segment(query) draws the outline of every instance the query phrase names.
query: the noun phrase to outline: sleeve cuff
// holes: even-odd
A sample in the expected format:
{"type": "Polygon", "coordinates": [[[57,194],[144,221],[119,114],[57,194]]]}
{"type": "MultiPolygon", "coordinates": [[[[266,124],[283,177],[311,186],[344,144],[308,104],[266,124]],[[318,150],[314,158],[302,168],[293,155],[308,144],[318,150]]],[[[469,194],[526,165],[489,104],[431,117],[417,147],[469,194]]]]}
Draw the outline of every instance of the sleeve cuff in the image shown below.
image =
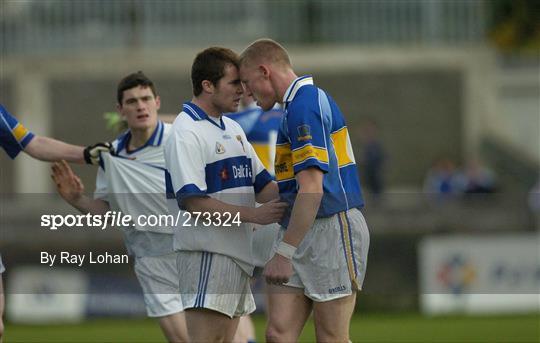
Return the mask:
{"type": "Polygon", "coordinates": [[[262,171],[256,176],[254,186],[255,193],[260,193],[265,186],[274,179],[272,177],[266,169],[265,169],[262,171]]]}
{"type": "Polygon", "coordinates": [[[176,197],[178,205],[180,209],[184,210],[186,209],[183,203],[187,198],[195,196],[206,196],[206,191],[204,191],[200,189],[194,184],[190,184],[183,186],[181,189],[176,192],[176,197]]]}

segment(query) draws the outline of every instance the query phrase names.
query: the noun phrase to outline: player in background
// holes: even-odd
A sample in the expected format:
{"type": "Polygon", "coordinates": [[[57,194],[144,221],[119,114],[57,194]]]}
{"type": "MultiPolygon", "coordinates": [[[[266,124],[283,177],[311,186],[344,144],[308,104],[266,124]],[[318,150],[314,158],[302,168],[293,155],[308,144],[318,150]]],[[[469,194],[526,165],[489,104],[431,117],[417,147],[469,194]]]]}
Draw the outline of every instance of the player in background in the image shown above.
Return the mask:
{"type": "Polygon", "coordinates": [[[269,321],[266,333],[268,342],[292,342],[297,340],[309,315],[313,310],[317,342],[348,342],[350,321],[354,308],[357,291],[361,289],[366,270],[369,235],[365,221],[359,209],[364,206],[356,166],[348,133],[343,116],[333,99],[313,84],[313,78],[309,76],[298,77],[292,68],[288,54],[282,46],[270,39],[261,39],[249,45],[241,55],[240,76],[247,95],[251,93],[263,110],[269,110],[276,102],[284,105],[285,114],[278,134],[275,169],[281,197],[287,199],[292,206],[292,213],[280,223],[283,227],[275,246],[276,253],[266,265],[264,275],[269,285],[269,321]]]}
{"type": "Polygon", "coordinates": [[[252,145],[265,168],[274,176],[274,167],[275,147],[280,123],[283,116],[283,111],[277,106],[267,111],[262,110],[255,102],[251,95],[244,94],[241,101],[241,108],[238,112],[227,114],[228,117],[236,121],[242,128],[246,134],[247,139],[252,145]]]}
{"type": "Polygon", "coordinates": [[[192,66],[191,75],[193,90],[193,99],[183,105],[183,110],[174,121],[172,132],[165,144],[165,157],[167,169],[170,175],[170,187],[166,193],[174,196],[177,209],[190,212],[213,213],[215,218],[207,227],[200,223],[192,227],[182,227],[175,230],[175,244],[179,273],[184,276],[179,283],[184,306],[189,339],[194,342],[231,342],[240,318],[252,312],[255,306],[249,283],[254,268],[251,246],[253,223],[265,225],[280,220],[286,205],[277,201],[277,186],[256,155],[243,130],[237,123],[222,114],[236,111],[243,93],[238,74],[238,56],[230,49],[211,47],[197,54],[192,66]],[[239,216],[239,221],[232,227],[225,227],[219,222],[228,216],[239,216]],[[264,204],[256,208],[255,201],[264,204]]]}
{"type": "MultiPolygon", "coordinates": [[[[244,94],[241,101],[241,105],[238,112],[227,114],[228,117],[236,121],[242,128],[246,134],[247,139],[251,144],[260,160],[271,175],[274,176],[274,169],[275,147],[279,126],[284,113],[277,105],[269,111],[263,111],[255,102],[252,96],[244,94]]],[[[261,228],[257,228],[254,234],[252,246],[256,269],[263,268],[271,255],[272,245],[279,230],[279,224],[271,224],[261,228]]],[[[250,316],[245,316],[240,319],[237,334],[233,340],[235,342],[255,342],[255,328],[250,316]],[[246,334],[247,336],[240,337],[239,334],[246,334]]]]}
{"type": "MultiPolygon", "coordinates": [[[[165,213],[165,184],[163,143],[169,134],[171,126],[158,120],[158,111],[160,107],[160,99],[152,82],[141,71],[129,75],[120,81],[117,92],[117,109],[127,123],[129,129],[118,137],[112,144],[118,157],[103,156],[96,180],[96,190],[93,199],[84,194],[84,186],[65,161],[54,164],[52,176],[62,197],[71,205],[83,213],[104,214],[111,209],[117,210],[122,202],[133,211],[141,210],[147,214],[158,214],[144,205],[150,206],[155,195],[163,199],[165,213]],[[151,184],[151,190],[144,187],[151,184]]],[[[176,258],[173,248],[172,230],[168,231],[164,228],[157,228],[150,230],[129,227],[123,228],[126,247],[135,260],[134,269],[143,290],[148,315],[159,319],[160,326],[168,342],[183,342],[187,341],[182,302],[178,292],[179,275],[176,266],[176,258]]],[[[134,212],[126,212],[134,217],[134,212]]]]}
{"type": "Polygon", "coordinates": [[[49,162],[64,160],[76,163],[98,164],[99,156],[100,152],[110,151],[111,145],[107,142],[99,143],[86,147],[69,144],[49,137],[36,135],[30,131],[6,110],[4,106],[0,104],[0,144],[12,160],[22,151],[36,159],[49,162]]]}
{"type": "MultiPolygon", "coordinates": [[[[0,146],[3,148],[10,158],[14,159],[21,151],[38,160],[51,162],[63,159],[78,163],[98,164],[99,154],[105,151],[110,151],[111,145],[107,142],[95,144],[91,146],[85,147],[70,144],[51,138],[44,136],[36,135],[23,126],[16,118],[12,116],[2,104],[0,104],[0,146]]],[[[3,322],[4,300],[3,281],[1,275],[5,269],[0,256],[0,341],[1,343],[4,330],[3,322]]]]}

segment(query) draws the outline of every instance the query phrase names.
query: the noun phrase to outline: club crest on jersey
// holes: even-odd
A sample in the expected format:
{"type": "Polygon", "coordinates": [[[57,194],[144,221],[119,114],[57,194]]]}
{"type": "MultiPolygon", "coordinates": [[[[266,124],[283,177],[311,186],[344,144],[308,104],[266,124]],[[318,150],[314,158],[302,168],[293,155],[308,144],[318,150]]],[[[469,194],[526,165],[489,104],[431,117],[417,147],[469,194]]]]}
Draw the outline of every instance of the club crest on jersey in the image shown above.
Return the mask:
{"type": "Polygon", "coordinates": [[[220,172],[220,176],[221,180],[225,181],[229,179],[229,175],[228,171],[226,167],[223,167],[221,171],[220,172]]]}
{"type": "Polygon", "coordinates": [[[245,148],[241,135],[237,135],[236,137],[237,139],[241,144],[244,152],[245,152],[245,148]]]}
{"type": "Polygon", "coordinates": [[[225,148],[221,143],[217,142],[216,143],[216,154],[224,154],[225,152],[225,148]]]}
{"type": "Polygon", "coordinates": [[[312,138],[311,134],[310,133],[310,126],[306,124],[305,124],[297,127],[298,135],[297,139],[298,141],[302,141],[311,140],[312,138]]]}

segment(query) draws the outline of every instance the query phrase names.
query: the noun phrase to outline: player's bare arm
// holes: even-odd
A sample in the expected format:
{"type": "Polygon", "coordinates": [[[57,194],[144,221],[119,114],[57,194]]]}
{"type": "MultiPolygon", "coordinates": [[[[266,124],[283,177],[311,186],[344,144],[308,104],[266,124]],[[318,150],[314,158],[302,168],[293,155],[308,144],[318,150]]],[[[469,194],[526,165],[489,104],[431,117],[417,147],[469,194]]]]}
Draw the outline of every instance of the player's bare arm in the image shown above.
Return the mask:
{"type": "MultiPolygon", "coordinates": [[[[286,232],[282,241],[295,249],[298,246],[315,221],[316,216],[319,208],[323,193],[323,172],[316,167],[312,167],[301,171],[295,175],[299,185],[299,189],[292,212],[290,221],[286,232]]],[[[289,279],[293,272],[292,266],[290,258],[284,256],[278,251],[267,264],[263,274],[269,284],[280,284],[288,282],[289,279]]]]}
{"type": "Polygon", "coordinates": [[[256,201],[259,203],[265,203],[272,200],[277,199],[279,199],[279,189],[277,183],[273,181],[267,184],[260,192],[256,194],[256,201]]]}
{"type": "Polygon", "coordinates": [[[208,197],[193,196],[184,200],[184,203],[187,209],[191,212],[230,213],[234,214],[239,213],[241,222],[245,222],[265,225],[277,222],[281,219],[287,206],[287,204],[276,199],[267,202],[259,207],[255,208],[244,206],[238,206],[226,203],[216,199],[208,197]]]}
{"type": "Polygon", "coordinates": [[[105,201],[97,199],[92,199],[84,194],[84,186],[80,179],[72,170],[65,160],[60,161],[62,162],[55,162],[52,166],[52,172],[51,176],[57,188],[58,193],[62,196],[63,199],[82,213],[101,214],[105,214],[110,209],[109,204],[105,201]]]}
{"type": "Polygon", "coordinates": [[[36,136],[26,147],[24,151],[32,157],[44,161],[57,161],[62,159],[76,163],[85,163],[83,152],[85,148],[84,147],[70,144],[51,138],[43,136],[36,136]]]}

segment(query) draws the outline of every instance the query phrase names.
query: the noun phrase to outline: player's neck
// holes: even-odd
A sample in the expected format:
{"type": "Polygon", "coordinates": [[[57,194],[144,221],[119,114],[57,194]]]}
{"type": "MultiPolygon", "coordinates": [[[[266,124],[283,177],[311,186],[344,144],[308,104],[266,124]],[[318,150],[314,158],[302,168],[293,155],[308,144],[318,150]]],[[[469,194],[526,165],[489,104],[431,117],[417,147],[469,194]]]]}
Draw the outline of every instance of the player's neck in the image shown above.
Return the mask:
{"type": "Polygon", "coordinates": [[[277,92],[278,100],[281,103],[286,92],[289,87],[298,77],[292,69],[288,68],[281,74],[279,78],[276,78],[276,80],[274,80],[275,85],[274,88],[277,92]]]}
{"type": "Polygon", "coordinates": [[[131,129],[131,138],[129,142],[129,147],[128,145],[129,150],[134,150],[141,147],[146,144],[146,143],[150,138],[154,132],[157,126],[157,123],[156,126],[151,127],[144,129],[139,129],[137,130],[131,129]]]}
{"type": "Polygon", "coordinates": [[[204,100],[197,97],[192,98],[192,103],[193,103],[204,111],[208,116],[219,119],[222,115],[222,114],[216,107],[212,105],[210,101],[204,101],[204,100]]]}

